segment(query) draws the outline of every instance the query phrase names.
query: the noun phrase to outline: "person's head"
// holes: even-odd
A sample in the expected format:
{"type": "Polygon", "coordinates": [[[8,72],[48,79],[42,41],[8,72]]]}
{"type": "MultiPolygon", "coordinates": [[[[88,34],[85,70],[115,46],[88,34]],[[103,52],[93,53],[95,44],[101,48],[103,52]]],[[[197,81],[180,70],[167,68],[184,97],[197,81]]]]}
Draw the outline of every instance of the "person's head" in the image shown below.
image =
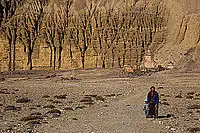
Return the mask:
{"type": "Polygon", "coordinates": [[[155,92],[155,86],[151,86],[150,90],[154,92],[155,92]]]}
{"type": "Polygon", "coordinates": [[[146,99],[145,101],[146,105],[148,102],[146,99]]]}

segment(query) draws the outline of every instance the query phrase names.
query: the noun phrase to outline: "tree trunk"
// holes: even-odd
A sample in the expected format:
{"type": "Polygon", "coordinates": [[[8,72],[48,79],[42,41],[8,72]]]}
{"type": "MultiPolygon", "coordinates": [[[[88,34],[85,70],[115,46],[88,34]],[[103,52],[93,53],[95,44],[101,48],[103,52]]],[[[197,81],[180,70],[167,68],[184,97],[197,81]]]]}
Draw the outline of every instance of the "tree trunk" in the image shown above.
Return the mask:
{"type": "Polygon", "coordinates": [[[95,67],[98,68],[98,56],[97,54],[96,59],[95,67]]]}
{"type": "Polygon", "coordinates": [[[85,53],[81,53],[82,68],[84,69],[85,67],[85,53]]]}
{"type": "Polygon", "coordinates": [[[17,29],[14,30],[13,43],[13,71],[15,71],[16,64],[15,60],[16,62],[16,44],[17,36],[16,32],[17,34],[17,29]]]}
{"type": "Polygon", "coordinates": [[[114,48],[112,48],[112,69],[114,67],[115,57],[114,48]]]}
{"type": "Polygon", "coordinates": [[[72,46],[71,42],[69,42],[69,46],[70,58],[70,59],[71,66],[72,68],[73,58],[72,46]]]}
{"type": "Polygon", "coordinates": [[[8,56],[8,71],[11,71],[12,63],[12,40],[9,39],[9,43],[8,56]]]}
{"type": "Polygon", "coordinates": [[[53,70],[57,69],[56,68],[56,47],[54,45],[54,57],[53,66],[53,70]]]}
{"type": "Polygon", "coordinates": [[[138,65],[139,59],[139,51],[138,50],[139,44],[138,40],[139,41],[136,37],[135,45],[136,43],[136,50],[135,48],[136,52],[136,62],[137,70],[139,67],[139,63],[138,65]]]}
{"type": "Polygon", "coordinates": [[[49,46],[50,50],[50,63],[49,61],[50,65],[49,63],[50,67],[51,69],[52,67],[52,62],[53,58],[52,60],[53,56],[53,53],[52,46],[49,46]]]}
{"type": "Polygon", "coordinates": [[[32,70],[33,69],[32,60],[32,54],[30,57],[30,61],[29,70],[32,70]]]}
{"type": "Polygon", "coordinates": [[[140,59],[140,63],[142,63],[144,55],[145,55],[145,44],[143,40],[142,41],[141,54],[140,59]]]}
{"type": "Polygon", "coordinates": [[[118,64],[119,68],[121,68],[121,64],[120,57],[118,57],[118,64]]]}
{"type": "Polygon", "coordinates": [[[103,60],[102,64],[102,68],[105,68],[105,57],[103,57],[102,62],[103,60]]]}
{"type": "Polygon", "coordinates": [[[16,59],[16,41],[14,41],[13,44],[13,71],[15,71],[16,65],[16,61],[15,63],[16,59]]]}
{"type": "Polygon", "coordinates": [[[123,67],[125,65],[125,61],[126,59],[125,58],[127,49],[126,48],[126,43],[124,39],[124,46],[123,59],[122,58],[123,62],[122,61],[123,65],[122,63],[123,67]]]}
{"type": "Polygon", "coordinates": [[[58,57],[58,71],[61,67],[61,65],[62,61],[61,63],[62,55],[62,49],[63,49],[60,43],[59,49],[57,50],[59,50],[58,53],[59,54],[58,57]]]}
{"type": "Polygon", "coordinates": [[[29,65],[29,70],[32,70],[33,66],[32,65],[32,52],[33,52],[30,47],[29,45],[28,58],[28,64],[26,65],[29,65]]]}

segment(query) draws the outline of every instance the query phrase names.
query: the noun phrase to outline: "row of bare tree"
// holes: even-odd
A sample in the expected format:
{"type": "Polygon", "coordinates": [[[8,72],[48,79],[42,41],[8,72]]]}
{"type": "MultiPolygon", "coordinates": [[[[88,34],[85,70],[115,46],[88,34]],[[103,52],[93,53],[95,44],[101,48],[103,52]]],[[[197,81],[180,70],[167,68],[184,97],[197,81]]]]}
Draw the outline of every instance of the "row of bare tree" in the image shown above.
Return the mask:
{"type": "Polygon", "coordinates": [[[122,67],[126,62],[138,65],[139,66],[143,60],[144,55],[146,50],[148,50],[152,44],[156,35],[160,33],[166,27],[167,13],[163,0],[157,0],[153,2],[142,1],[125,0],[127,1],[119,3],[110,2],[106,3],[102,1],[96,2],[85,2],[84,8],[80,9],[76,8],[73,0],[2,0],[1,3],[3,16],[0,23],[1,23],[2,32],[8,41],[8,71],[14,71],[16,67],[16,42],[19,41],[24,46],[24,50],[27,54],[27,63],[30,71],[33,68],[32,57],[34,51],[34,47],[41,41],[45,41],[49,48],[50,54],[49,66],[54,69],[60,69],[62,65],[62,56],[63,50],[68,50],[71,63],[73,63],[73,60],[75,51],[79,51],[82,67],[85,68],[86,53],[88,49],[92,49],[95,53],[96,59],[96,67],[98,67],[98,63],[101,62],[101,67],[112,67],[117,66],[122,67]]]}

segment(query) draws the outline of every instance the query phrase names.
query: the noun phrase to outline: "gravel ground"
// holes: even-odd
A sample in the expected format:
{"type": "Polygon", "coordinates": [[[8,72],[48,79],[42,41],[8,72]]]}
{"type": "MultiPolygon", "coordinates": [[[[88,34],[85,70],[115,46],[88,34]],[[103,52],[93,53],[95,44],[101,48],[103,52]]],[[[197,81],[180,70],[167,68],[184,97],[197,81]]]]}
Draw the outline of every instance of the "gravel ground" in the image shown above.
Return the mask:
{"type": "Polygon", "coordinates": [[[0,132],[5,133],[9,132],[24,133],[30,132],[47,133],[153,133],[196,132],[200,132],[200,77],[199,73],[175,73],[172,71],[166,71],[155,73],[147,76],[127,76],[126,74],[122,74],[120,69],[111,70],[107,69],[103,69],[99,70],[76,70],[55,72],[33,71],[21,71],[13,73],[1,73],[0,80],[0,132]],[[155,85],[160,95],[159,119],[154,119],[150,118],[146,119],[142,110],[144,101],[151,85],[155,85]]]}

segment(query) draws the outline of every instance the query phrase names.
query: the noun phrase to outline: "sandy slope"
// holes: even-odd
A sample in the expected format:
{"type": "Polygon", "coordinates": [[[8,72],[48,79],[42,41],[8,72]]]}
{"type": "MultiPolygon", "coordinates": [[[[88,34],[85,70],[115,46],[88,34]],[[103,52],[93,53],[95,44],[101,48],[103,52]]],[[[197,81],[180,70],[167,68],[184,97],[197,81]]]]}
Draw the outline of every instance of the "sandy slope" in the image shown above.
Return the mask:
{"type": "Polygon", "coordinates": [[[5,81],[0,82],[0,88],[1,92],[9,92],[9,94],[0,93],[1,96],[0,101],[1,106],[0,113],[0,132],[28,132],[51,133],[134,133],[144,133],[148,132],[152,133],[169,132],[187,132],[190,130],[199,130],[200,120],[199,106],[193,109],[187,109],[192,105],[199,105],[200,97],[199,83],[200,75],[192,73],[188,74],[172,74],[169,72],[162,72],[148,76],[134,77],[128,78],[120,73],[119,70],[78,70],[76,71],[69,71],[53,73],[49,73],[39,72],[31,74],[24,74],[4,75],[5,81]],[[155,85],[157,87],[161,86],[165,89],[160,89],[157,91],[161,94],[160,118],[156,120],[152,119],[145,119],[143,109],[142,111],[143,102],[151,85],[155,85]],[[23,118],[37,112],[42,114],[32,120],[23,121],[23,118]],[[46,113],[51,110],[49,104],[53,109],[52,105],[62,113],[60,114],[55,114],[46,113]],[[16,103],[17,99],[28,97],[31,102],[23,103],[16,103]],[[8,105],[13,105],[16,107],[21,107],[21,110],[5,110],[8,105]],[[185,98],[188,96],[187,92],[194,92],[190,98],[185,98]],[[182,98],[175,98],[180,94],[182,98]],[[57,95],[63,97],[54,97],[57,95]],[[169,117],[167,118],[167,113],[169,117]]]}

